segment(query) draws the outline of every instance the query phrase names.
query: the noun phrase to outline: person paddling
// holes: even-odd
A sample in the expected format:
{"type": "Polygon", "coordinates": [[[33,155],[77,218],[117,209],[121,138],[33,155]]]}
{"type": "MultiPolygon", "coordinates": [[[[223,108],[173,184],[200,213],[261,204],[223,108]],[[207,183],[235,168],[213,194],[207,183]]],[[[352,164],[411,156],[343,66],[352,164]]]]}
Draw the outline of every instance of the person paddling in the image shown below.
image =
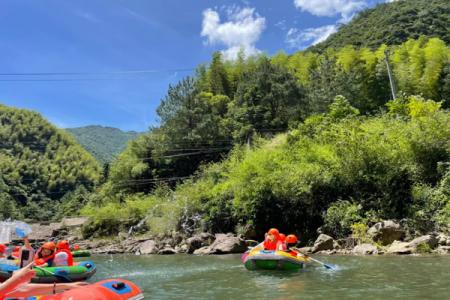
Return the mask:
{"type": "Polygon", "coordinates": [[[38,251],[35,256],[35,265],[37,266],[44,267],[48,267],[52,266],[55,255],[55,252],[56,246],[54,242],[47,242],[42,245],[42,246],[38,251]]]}
{"type": "Polygon", "coordinates": [[[297,257],[298,253],[298,252],[294,250],[298,242],[298,238],[293,234],[291,234],[286,237],[286,251],[293,256],[297,257]]]}

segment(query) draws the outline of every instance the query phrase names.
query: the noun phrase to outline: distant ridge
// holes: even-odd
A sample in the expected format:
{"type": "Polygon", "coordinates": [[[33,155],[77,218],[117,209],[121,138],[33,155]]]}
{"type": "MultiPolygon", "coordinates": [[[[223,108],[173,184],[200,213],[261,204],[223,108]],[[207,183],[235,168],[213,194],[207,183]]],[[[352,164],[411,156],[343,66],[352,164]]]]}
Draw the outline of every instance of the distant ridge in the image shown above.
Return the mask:
{"type": "Polygon", "coordinates": [[[127,142],[137,137],[140,133],[133,131],[123,131],[117,128],[100,126],[98,125],[90,125],[90,126],[71,128],[67,128],[66,130],[73,134],[80,144],[100,162],[103,163],[111,162],[124,148],[127,142]]]}

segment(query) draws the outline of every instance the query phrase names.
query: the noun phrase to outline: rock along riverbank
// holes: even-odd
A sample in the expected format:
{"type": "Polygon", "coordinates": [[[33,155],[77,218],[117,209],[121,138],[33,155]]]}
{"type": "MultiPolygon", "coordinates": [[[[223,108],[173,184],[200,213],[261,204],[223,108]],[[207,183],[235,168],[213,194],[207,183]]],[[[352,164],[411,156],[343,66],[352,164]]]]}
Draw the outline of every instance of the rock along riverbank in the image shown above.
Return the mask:
{"type": "MultiPolygon", "coordinates": [[[[174,232],[167,234],[130,236],[124,233],[112,238],[86,240],[81,237],[81,227],[89,220],[86,218],[67,218],[59,223],[46,223],[32,224],[33,232],[30,236],[31,241],[37,245],[42,242],[52,239],[66,239],[73,243],[77,243],[83,249],[87,249],[96,254],[114,254],[129,253],[139,255],[150,255],[154,254],[167,255],[182,253],[201,255],[243,253],[251,246],[245,238],[231,233],[221,233],[213,234],[205,232],[187,236],[178,232],[174,232]]],[[[414,255],[426,253],[443,254],[450,254],[450,235],[443,233],[430,233],[425,235],[413,237],[407,237],[406,232],[399,223],[392,220],[386,220],[373,225],[367,232],[366,238],[362,240],[350,236],[344,239],[337,239],[325,234],[320,234],[312,245],[300,249],[306,254],[313,253],[331,255],[335,254],[346,255],[380,255],[384,254],[401,255],[414,255]]],[[[14,243],[21,243],[17,239],[14,243]]]]}

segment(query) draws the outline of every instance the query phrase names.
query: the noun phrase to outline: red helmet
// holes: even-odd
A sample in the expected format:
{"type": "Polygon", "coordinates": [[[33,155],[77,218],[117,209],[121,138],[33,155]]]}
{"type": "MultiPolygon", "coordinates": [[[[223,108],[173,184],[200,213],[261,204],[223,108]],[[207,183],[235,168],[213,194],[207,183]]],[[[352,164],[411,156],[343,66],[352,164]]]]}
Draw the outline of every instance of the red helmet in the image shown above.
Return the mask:
{"type": "Polygon", "coordinates": [[[279,241],[284,242],[286,239],[286,235],[282,233],[280,233],[278,237],[278,239],[279,241]]]}
{"type": "Polygon", "coordinates": [[[42,249],[47,249],[53,251],[55,250],[56,246],[54,242],[47,242],[42,245],[42,249]]]}
{"type": "Polygon", "coordinates": [[[286,242],[290,244],[294,244],[298,242],[298,240],[296,236],[292,234],[288,235],[286,238],[286,242]]]}
{"type": "Polygon", "coordinates": [[[69,244],[69,242],[65,240],[61,241],[59,241],[56,246],[57,249],[65,249],[69,250],[70,249],[69,244]]]}
{"type": "Polygon", "coordinates": [[[74,250],[80,250],[80,246],[77,244],[76,243],[73,247],[74,250]]]}
{"type": "Polygon", "coordinates": [[[269,234],[273,235],[277,237],[279,236],[279,232],[278,229],[274,228],[272,228],[268,231],[268,235],[269,234]]]}
{"type": "Polygon", "coordinates": [[[5,246],[7,245],[1,244],[0,245],[0,253],[4,253],[5,252],[7,247],[5,246]]]}

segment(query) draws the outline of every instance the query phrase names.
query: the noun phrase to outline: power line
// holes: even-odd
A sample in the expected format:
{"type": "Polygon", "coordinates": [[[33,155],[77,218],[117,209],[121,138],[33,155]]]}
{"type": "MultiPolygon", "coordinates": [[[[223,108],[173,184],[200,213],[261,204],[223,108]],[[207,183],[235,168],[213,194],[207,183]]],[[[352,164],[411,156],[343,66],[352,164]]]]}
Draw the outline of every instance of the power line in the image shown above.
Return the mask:
{"type": "Polygon", "coordinates": [[[107,72],[29,72],[7,73],[0,73],[0,76],[70,76],[91,75],[89,76],[96,75],[116,75],[139,74],[145,74],[160,73],[183,72],[187,72],[197,70],[194,68],[181,68],[179,69],[154,69],[132,70],[113,71],[107,72]]]}

